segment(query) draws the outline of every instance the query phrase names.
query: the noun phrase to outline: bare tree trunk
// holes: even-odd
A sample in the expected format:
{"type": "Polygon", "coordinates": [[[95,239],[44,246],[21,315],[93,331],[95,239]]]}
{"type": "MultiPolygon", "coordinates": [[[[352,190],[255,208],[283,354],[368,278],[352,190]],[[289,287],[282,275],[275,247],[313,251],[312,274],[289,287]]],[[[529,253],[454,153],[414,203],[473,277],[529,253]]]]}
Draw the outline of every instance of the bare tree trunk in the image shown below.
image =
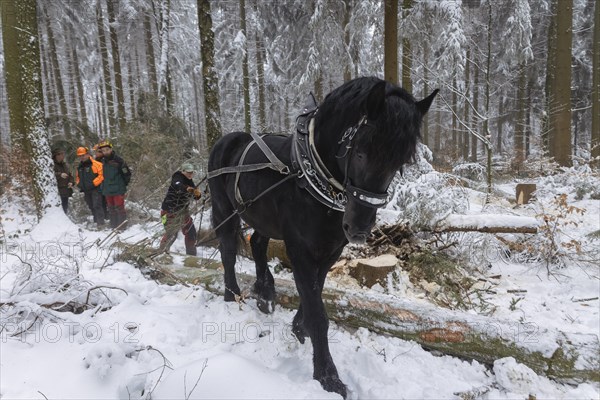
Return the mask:
{"type": "Polygon", "coordinates": [[[154,96],[158,96],[158,83],[156,69],[156,65],[154,47],[152,31],[152,26],[151,24],[149,11],[144,14],[144,25],[146,52],[146,59],[151,91],[154,96]]]}
{"type": "Polygon", "coordinates": [[[115,88],[117,103],[117,132],[120,131],[126,122],[125,105],[120,57],[117,32],[115,27],[116,23],[114,2],[119,0],[107,0],[107,11],[109,22],[109,30],[113,62],[113,68],[115,80],[115,88]]]}
{"type": "Polygon", "coordinates": [[[557,47],[556,43],[557,37],[557,10],[558,0],[550,0],[551,15],[548,30],[548,38],[546,68],[546,74],[545,91],[546,97],[545,101],[546,105],[546,114],[544,118],[542,132],[543,138],[543,144],[549,155],[551,155],[554,147],[554,138],[553,127],[550,116],[554,113],[553,107],[555,102],[554,98],[555,94],[556,68],[555,62],[557,47]]]}
{"type": "Polygon", "coordinates": [[[79,101],[79,109],[82,123],[86,126],[88,125],[85,97],[82,80],[79,68],[79,59],[77,55],[77,47],[75,39],[75,34],[74,30],[71,30],[71,36],[74,41],[71,45],[71,56],[73,64],[74,79],[76,80],[77,94],[79,101]]]}
{"type": "Polygon", "coordinates": [[[564,166],[572,166],[571,105],[571,73],[573,10],[573,0],[559,0],[557,8],[557,22],[556,27],[557,31],[556,52],[556,57],[554,61],[556,68],[556,77],[560,77],[560,79],[555,79],[554,90],[551,97],[551,106],[550,122],[552,127],[551,154],[559,165],[564,166]]]}
{"type": "MultiPolygon", "coordinates": [[[[412,59],[411,42],[409,38],[405,35],[403,35],[402,44],[402,87],[412,94],[412,81],[411,77],[412,69],[412,59]]],[[[407,19],[413,4],[413,0],[403,0],[403,19],[407,19]]]]}
{"type": "Polygon", "coordinates": [[[56,96],[54,92],[53,80],[53,76],[47,62],[48,58],[46,47],[40,39],[40,47],[42,67],[43,81],[43,85],[45,104],[45,109],[47,109],[47,116],[51,119],[57,116],[58,112],[56,106],[56,96]]]}
{"type": "Polygon", "coordinates": [[[212,30],[212,21],[210,4],[209,0],[198,0],[198,16],[199,30],[201,45],[201,52],[204,98],[207,141],[208,148],[211,149],[214,144],[222,135],[220,120],[219,89],[218,84],[218,78],[215,70],[214,61],[214,33],[212,30]]]}
{"type": "MultiPolygon", "coordinates": [[[[473,109],[479,111],[479,104],[480,70],[477,63],[473,63],[474,72],[473,95],[473,109]]],[[[478,144],[479,140],[475,135],[471,134],[470,136],[471,142],[471,148],[469,162],[478,162],[478,144]]],[[[477,116],[473,112],[472,118],[472,122],[471,126],[475,132],[479,132],[479,121],[477,116]]],[[[468,148],[468,139],[466,145],[468,148]]],[[[484,135],[486,134],[484,131],[484,135]]]]}
{"type": "MultiPolygon", "coordinates": [[[[491,69],[492,47],[492,6],[491,2],[488,2],[488,15],[487,38],[487,55],[486,60],[485,83],[485,118],[483,122],[483,134],[489,136],[490,143],[492,142],[491,133],[489,129],[490,109],[490,103],[491,69]]],[[[491,151],[492,147],[491,144],[488,148],[488,151],[491,151]]]]}
{"type": "Polygon", "coordinates": [[[38,27],[36,0],[22,0],[18,2],[0,1],[0,13],[2,17],[3,42],[5,54],[10,126],[16,159],[26,161],[28,165],[28,173],[32,180],[33,195],[38,218],[42,217],[46,210],[51,207],[58,207],[60,203],[56,181],[52,168],[48,168],[52,163],[48,133],[45,127],[38,27]]]}
{"type": "Polygon", "coordinates": [[[242,58],[242,68],[243,90],[245,131],[249,133],[251,130],[251,116],[250,93],[250,85],[248,61],[248,49],[249,49],[247,37],[246,20],[245,0],[239,0],[240,14],[240,29],[245,41],[244,52],[242,58]]]}
{"type": "MultiPolygon", "coordinates": [[[[471,89],[471,78],[470,73],[473,66],[474,68],[474,63],[471,62],[471,51],[468,47],[466,52],[465,69],[465,85],[464,94],[465,98],[464,105],[464,123],[468,126],[472,127],[472,124],[470,120],[470,106],[467,101],[470,100],[472,90],[471,89]]],[[[466,129],[465,132],[459,136],[460,138],[459,148],[462,149],[462,156],[465,161],[468,160],[469,154],[469,133],[466,129]]]]}
{"type": "Polygon", "coordinates": [[[69,117],[65,93],[58,57],[55,38],[51,20],[48,15],[47,10],[44,10],[44,12],[47,30],[50,58],[56,85],[59,105],[61,114],[60,118],[63,123],[65,137],[70,140],[71,134],[69,117]]]}
{"type": "Polygon", "coordinates": [[[169,88],[169,67],[168,62],[169,52],[170,8],[170,0],[161,0],[161,24],[159,33],[161,46],[160,49],[160,59],[158,73],[159,100],[163,106],[163,108],[169,115],[172,110],[172,102],[170,98],[172,94],[169,88]]]}
{"type": "Polygon", "coordinates": [[[396,84],[398,83],[398,0],[384,0],[385,4],[384,11],[384,79],[396,84]]]}
{"type": "MultiPolygon", "coordinates": [[[[257,76],[258,108],[258,115],[259,131],[263,132],[267,129],[266,118],[265,82],[264,62],[266,58],[265,49],[265,44],[261,34],[258,30],[255,33],[256,59],[257,76]]],[[[255,0],[254,5],[255,12],[258,12],[257,0],[255,0]]]]}
{"type": "Polygon", "coordinates": [[[75,70],[79,67],[74,62],[72,55],[74,43],[74,40],[69,31],[65,34],[68,39],[68,43],[65,39],[65,51],[67,54],[67,71],[69,94],[69,103],[70,111],[74,120],[81,121],[81,117],[79,114],[79,110],[77,102],[78,99],[76,91],[77,91],[77,80],[75,76],[75,70]]]}
{"type": "Polygon", "coordinates": [[[598,168],[600,165],[600,4],[596,0],[594,7],[594,17],[593,56],[592,70],[593,77],[592,100],[592,122],[591,145],[591,157],[596,159],[593,164],[598,168]]]}
{"type": "Polygon", "coordinates": [[[343,17],[343,24],[342,28],[344,33],[344,47],[346,55],[344,64],[343,77],[344,83],[352,79],[352,67],[353,61],[351,56],[350,45],[351,45],[350,26],[349,26],[351,14],[353,6],[353,0],[345,0],[341,3],[343,3],[344,12],[343,17]]]}
{"type": "MultiPolygon", "coordinates": [[[[136,115],[135,90],[136,84],[134,83],[135,79],[134,78],[135,76],[133,70],[133,59],[130,58],[127,62],[128,72],[128,87],[130,107],[130,119],[134,119],[136,115]]],[[[138,58],[137,46],[136,49],[134,59],[138,58]]]]}
{"type": "Polygon", "coordinates": [[[103,69],[104,89],[107,104],[106,111],[108,115],[108,127],[105,126],[105,131],[107,136],[111,134],[116,127],[116,121],[115,117],[117,113],[114,102],[112,87],[112,81],[111,68],[109,63],[107,43],[106,38],[104,24],[104,20],[102,12],[102,7],[101,0],[98,0],[96,11],[97,25],[100,51],[103,69]]]}

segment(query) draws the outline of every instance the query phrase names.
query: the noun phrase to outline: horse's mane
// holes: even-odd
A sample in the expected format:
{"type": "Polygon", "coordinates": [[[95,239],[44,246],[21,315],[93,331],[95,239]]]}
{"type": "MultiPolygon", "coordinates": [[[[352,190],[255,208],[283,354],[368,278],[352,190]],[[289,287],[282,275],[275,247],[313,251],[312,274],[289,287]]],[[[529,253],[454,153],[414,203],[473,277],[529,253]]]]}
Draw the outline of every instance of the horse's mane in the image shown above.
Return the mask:
{"type": "MultiPolygon", "coordinates": [[[[376,129],[372,130],[366,134],[359,132],[355,139],[355,148],[359,148],[367,154],[377,167],[383,170],[398,169],[404,164],[413,160],[416,152],[416,146],[420,136],[420,126],[422,117],[415,105],[416,101],[413,96],[403,89],[386,81],[385,94],[385,105],[382,113],[373,121],[369,115],[370,122],[376,124],[376,129]]],[[[333,146],[333,139],[337,140],[346,129],[356,124],[362,116],[367,113],[367,99],[372,89],[382,80],[372,77],[366,77],[350,81],[331,92],[319,107],[317,118],[317,126],[322,125],[331,137],[333,146]]]]}

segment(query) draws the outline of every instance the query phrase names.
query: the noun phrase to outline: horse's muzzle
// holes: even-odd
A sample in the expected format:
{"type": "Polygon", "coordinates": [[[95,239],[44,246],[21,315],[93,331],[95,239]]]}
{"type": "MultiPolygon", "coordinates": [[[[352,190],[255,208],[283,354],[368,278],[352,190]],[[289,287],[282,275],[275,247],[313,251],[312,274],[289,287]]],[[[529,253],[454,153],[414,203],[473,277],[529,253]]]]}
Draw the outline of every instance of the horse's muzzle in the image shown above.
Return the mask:
{"type": "Polygon", "coordinates": [[[365,244],[368,236],[369,236],[369,232],[361,231],[355,231],[347,224],[343,224],[343,227],[344,233],[348,241],[353,244],[365,244]]]}

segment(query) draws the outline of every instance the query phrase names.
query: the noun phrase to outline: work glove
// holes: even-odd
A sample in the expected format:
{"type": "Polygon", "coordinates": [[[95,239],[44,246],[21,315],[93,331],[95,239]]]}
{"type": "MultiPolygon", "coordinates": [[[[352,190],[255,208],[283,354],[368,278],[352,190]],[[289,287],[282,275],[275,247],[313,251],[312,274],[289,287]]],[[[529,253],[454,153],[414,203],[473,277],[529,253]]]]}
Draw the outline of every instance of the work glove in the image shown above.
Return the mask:
{"type": "Polygon", "coordinates": [[[196,188],[195,188],[193,192],[193,195],[195,200],[199,200],[201,197],[201,193],[200,189],[196,188]]]}

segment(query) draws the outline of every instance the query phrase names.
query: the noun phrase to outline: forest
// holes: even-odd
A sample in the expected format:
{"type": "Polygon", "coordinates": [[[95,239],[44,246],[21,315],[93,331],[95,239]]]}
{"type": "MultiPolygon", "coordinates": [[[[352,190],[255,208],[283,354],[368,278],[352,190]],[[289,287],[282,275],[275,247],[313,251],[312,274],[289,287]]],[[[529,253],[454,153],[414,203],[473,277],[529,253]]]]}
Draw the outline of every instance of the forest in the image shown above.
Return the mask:
{"type": "Polygon", "coordinates": [[[44,107],[33,123],[43,129],[50,144],[65,147],[72,153],[80,145],[90,146],[107,137],[118,143],[132,164],[146,169],[142,154],[151,154],[155,161],[170,168],[185,158],[196,157],[199,165],[218,136],[236,130],[291,134],[298,111],[311,91],[320,102],[327,93],[345,81],[358,76],[378,76],[401,85],[419,99],[436,87],[442,91],[422,130],[422,141],[432,150],[434,166],[447,171],[460,164],[475,163],[492,168],[494,173],[534,174],[547,169],[548,165],[567,166],[590,163],[599,156],[598,55],[598,13],[594,0],[438,1],[334,1],[330,0],[267,2],[256,1],[126,0],[71,1],[55,0],[48,2],[2,2],[3,40],[0,87],[0,131],[4,153],[21,133],[35,128],[16,123],[19,105],[8,95],[18,88],[19,73],[24,73],[22,91],[39,90],[35,107],[44,107]],[[24,38],[10,27],[26,17],[36,35],[24,38]],[[18,71],[24,57],[32,57],[31,70],[18,71]],[[169,144],[169,151],[155,151],[158,143],[169,144]],[[37,42],[29,49],[22,41],[31,39],[37,42]],[[14,115],[12,131],[9,115],[14,115]]]}

